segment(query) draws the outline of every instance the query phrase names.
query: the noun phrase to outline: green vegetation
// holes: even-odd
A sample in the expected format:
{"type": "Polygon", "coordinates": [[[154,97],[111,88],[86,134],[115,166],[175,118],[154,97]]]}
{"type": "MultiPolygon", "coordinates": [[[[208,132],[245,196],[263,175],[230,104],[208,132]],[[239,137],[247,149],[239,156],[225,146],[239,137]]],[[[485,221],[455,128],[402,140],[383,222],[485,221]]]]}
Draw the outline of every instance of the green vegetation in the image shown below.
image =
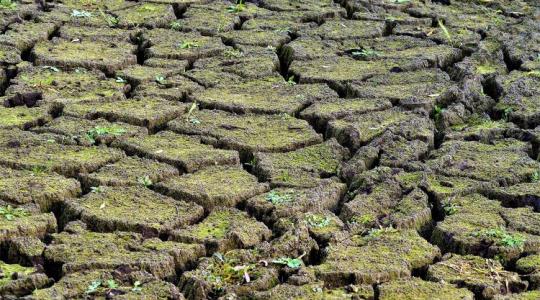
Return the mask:
{"type": "Polygon", "coordinates": [[[119,136],[125,133],[127,131],[126,130],[120,127],[116,126],[112,125],[114,126],[105,127],[97,126],[90,130],[85,134],[85,138],[92,143],[95,143],[97,138],[107,135],[110,135],[119,136]]]}
{"type": "Polygon", "coordinates": [[[540,180],[540,171],[536,171],[532,174],[531,175],[531,182],[539,182],[540,180]]]}
{"type": "Polygon", "coordinates": [[[90,283],[87,288],[85,292],[87,294],[93,294],[95,293],[101,288],[105,289],[105,293],[106,293],[113,289],[117,289],[119,286],[114,279],[110,279],[105,282],[104,282],[100,280],[95,280],[90,283]]]}
{"type": "Polygon", "coordinates": [[[155,81],[159,84],[163,85],[167,84],[166,78],[162,75],[158,75],[155,77],[155,81]]]}
{"type": "Polygon", "coordinates": [[[244,53],[242,51],[235,49],[228,49],[224,51],[224,55],[228,58],[239,58],[244,56],[244,53]]]}
{"type": "Polygon", "coordinates": [[[127,83],[127,80],[123,79],[125,78],[120,77],[116,77],[116,78],[115,82],[120,83],[127,83]]]}
{"type": "Polygon", "coordinates": [[[273,260],[272,259],[272,263],[281,265],[285,265],[290,268],[295,269],[299,269],[302,264],[302,258],[305,254],[305,253],[300,256],[296,258],[283,257],[273,260]]]}
{"type": "Polygon", "coordinates": [[[14,1],[10,0],[0,0],[0,9],[10,9],[14,10],[17,6],[17,5],[14,1]]]}
{"type": "Polygon", "coordinates": [[[137,180],[138,183],[145,187],[150,187],[154,184],[148,175],[142,177],[139,177],[137,180]]]}
{"type": "Polygon", "coordinates": [[[352,51],[351,54],[353,57],[358,58],[368,59],[369,58],[380,57],[381,55],[378,51],[371,49],[364,49],[360,50],[352,51]]]}
{"type": "Polygon", "coordinates": [[[293,197],[292,193],[283,193],[275,190],[270,192],[266,195],[265,199],[275,205],[283,204],[288,202],[292,202],[294,200],[293,197]]]}
{"type": "Polygon", "coordinates": [[[180,22],[182,21],[172,21],[170,24],[170,28],[173,30],[181,30],[183,26],[184,25],[180,22]]]}
{"type": "Polygon", "coordinates": [[[38,176],[44,174],[47,170],[48,169],[44,166],[36,166],[32,167],[32,170],[31,170],[34,176],[38,176]]]}
{"type": "Polygon", "coordinates": [[[498,245],[506,247],[515,248],[523,248],[525,240],[523,236],[519,234],[512,234],[508,233],[504,227],[496,229],[487,229],[472,233],[473,236],[478,237],[489,239],[494,241],[498,245]]]}
{"type": "Polygon", "coordinates": [[[181,49],[187,49],[196,48],[200,47],[199,43],[194,41],[184,41],[180,43],[179,42],[178,47],[181,49]]]}
{"type": "Polygon", "coordinates": [[[104,187],[100,186],[96,187],[92,187],[90,188],[92,193],[100,193],[104,192],[104,187]]]}
{"type": "Polygon", "coordinates": [[[225,256],[218,252],[213,254],[214,259],[217,263],[213,264],[211,268],[211,272],[205,275],[205,280],[212,284],[212,288],[216,291],[222,291],[228,284],[234,284],[249,283],[252,279],[253,274],[249,274],[256,269],[256,264],[240,264],[240,261],[232,258],[225,258],[225,256]]]}
{"type": "Polygon", "coordinates": [[[372,214],[363,214],[363,215],[351,217],[350,223],[355,224],[360,224],[364,225],[369,224],[375,221],[375,216],[372,214]]]}
{"type": "Polygon", "coordinates": [[[442,21],[442,20],[439,19],[438,21],[438,25],[442,31],[449,42],[452,42],[452,38],[450,33],[447,28],[442,21]]]}
{"type": "Polygon", "coordinates": [[[57,68],[53,66],[43,66],[42,68],[46,70],[48,70],[54,72],[59,72],[61,71],[57,68]]]}
{"type": "Polygon", "coordinates": [[[246,7],[245,2],[245,0],[237,0],[235,5],[232,5],[227,7],[227,11],[230,13],[236,13],[244,11],[246,7]]]}
{"type": "Polygon", "coordinates": [[[292,76],[290,76],[287,81],[288,84],[291,85],[296,85],[296,82],[293,80],[295,79],[294,75],[292,76]]]}
{"type": "Polygon", "coordinates": [[[4,206],[0,207],[0,216],[1,216],[7,220],[10,221],[14,220],[15,218],[19,218],[24,217],[29,215],[29,212],[21,208],[15,208],[10,205],[6,205],[8,206],[4,206]]]}
{"type": "Polygon", "coordinates": [[[81,18],[88,18],[92,17],[92,13],[89,12],[84,10],[77,10],[73,9],[71,15],[72,17],[81,18]]]}
{"type": "Polygon", "coordinates": [[[445,215],[449,216],[454,214],[458,212],[459,206],[454,203],[448,202],[447,203],[443,203],[443,209],[445,213],[445,215]]]}
{"type": "Polygon", "coordinates": [[[319,228],[323,228],[328,226],[330,224],[331,220],[329,217],[325,216],[318,215],[314,214],[309,214],[306,218],[306,220],[310,226],[319,228]]]}

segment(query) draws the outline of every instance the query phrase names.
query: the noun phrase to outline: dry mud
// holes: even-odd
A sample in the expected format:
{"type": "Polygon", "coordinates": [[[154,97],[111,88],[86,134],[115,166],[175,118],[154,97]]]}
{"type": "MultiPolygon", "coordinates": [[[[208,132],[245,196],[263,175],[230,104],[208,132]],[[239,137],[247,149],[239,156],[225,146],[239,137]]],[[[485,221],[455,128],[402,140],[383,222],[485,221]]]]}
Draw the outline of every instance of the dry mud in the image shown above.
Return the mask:
{"type": "Polygon", "coordinates": [[[540,3],[536,0],[253,0],[233,2],[217,0],[0,0],[0,255],[0,299],[499,299],[540,299],[540,3]]]}

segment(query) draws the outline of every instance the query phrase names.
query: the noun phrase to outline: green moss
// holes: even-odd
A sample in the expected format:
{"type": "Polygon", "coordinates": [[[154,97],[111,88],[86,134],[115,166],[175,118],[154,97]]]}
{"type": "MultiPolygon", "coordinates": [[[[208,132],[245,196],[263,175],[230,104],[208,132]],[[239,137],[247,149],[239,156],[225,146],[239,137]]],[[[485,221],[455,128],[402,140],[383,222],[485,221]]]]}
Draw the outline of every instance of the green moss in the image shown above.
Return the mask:
{"type": "Polygon", "coordinates": [[[187,171],[192,172],[207,166],[216,165],[237,165],[239,162],[239,157],[236,151],[216,149],[208,145],[202,144],[199,138],[184,135],[180,135],[167,131],[162,131],[154,135],[128,138],[121,141],[115,141],[113,145],[121,148],[130,153],[136,153],[143,156],[174,165],[187,171]]]}
{"type": "Polygon", "coordinates": [[[172,236],[174,240],[185,242],[205,244],[208,252],[212,253],[216,251],[223,252],[237,248],[245,248],[252,247],[265,240],[269,239],[271,235],[271,231],[263,224],[251,218],[245,213],[235,209],[218,208],[212,211],[207,218],[198,224],[189,227],[185,229],[181,229],[173,232],[172,236]]]}
{"type": "Polygon", "coordinates": [[[443,300],[462,299],[467,299],[471,300],[475,297],[473,293],[464,288],[458,288],[450,284],[442,282],[435,282],[425,281],[417,278],[413,278],[410,280],[401,280],[385,283],[380,286],[380,293],[379,298],[382,300],[398,299],[409,300],[419,300],[424,299],[426,300],[433,299],[433,295],[437,295],[437,299],[443,300]]]}
{"type": "Polygon", "coordinates": [[[516,269],[520,272],[527,273],[531,273],[540,270],[540,254],[533,254],[520,259],[516,262],[516,269]]]}
{"type": "Polygon", "coordinates": [[[163,4],[143,3],[142,4],[133,6],[126,9],[114,11],[118,18],[118,26],[131,28],[132,27],[142,26],[155,27],[165,27],[172,21],[176,19],[172,5],[163,4]]]}
{"type": "Polygon", "coordinates": [[[156,188],[161,191],[178,199],[183,199],[193,201],[203,206],[206,210],[210,210],[214,207],[219,206],[235,206],[239,203],[251,197],[264,192],[268,189],[266,185],[258,183],[256,178],[252,175],[240,168],[230,167],[209,167],[196,172],[192,174],[187,174],[180,177],[173,178],[157,185],[156,188]],[[222,189],[227,186],[226,190],[222,189]]]}
{"type": "MultiPolygon", "coordinates": [[[[0,236],[0,241],[7,241],[13,238],[25,236],[43,239],[47,233],[55,232],[57,227],[55,216],[51,213],[39,213],[35,211],[29,211],[23,208],[10,208],[12,209],[19,209],[19,213],[15,216],[9,217],[5,214],[0,215],[0,231],[2,232],[2,236],[0,236]]],[[[11,209],[8,207],[2,206],[3,209],[11,209]]]]}
{"type": "Polygon", "coordinates": [[[0,261],[0,270],[3,275],[3,276],[0,280],[0,288],[4,286],[8,283],[14,280],[13,276],[15,275],[15,280],[17,276],[19,276],[24,277],[31,274],[38,271],[37,270],[37,269],[33,267],[24,267],[20,265],[16,264],[8,264],[0,261]]]}
{"type": "Polygon", "coordinates": [[[384,282],[403,277],[409,277],[412,269],[420,268],[428,265],[440,254],[439,250],[425,241],[414,230],[387,230],[377,236],[367,237],[353,237],[354,245],[336,244],[329,244],[328,255],[322,264],[314,267],[318,278],[324,281],[327,286],[338,286],[344,284],[347,278],[351,278],[354,283],[369,284],[376,282],[384,282]]]}
{"type": "Polygon", "coordinates": [[[195,223],[203,216],[203,209],[196,204],[177,201],[154,192],[144,187],[132,186],[134,187],[103,187],[101,192],[92,192],[79,199],[66,202],[67,210],[63,213],[66,219],[78,217],[92,229],[98,232],[119,230],[141,232],[148,236],[161,234],[180,227],[195,223]]]}
{"type": "Polygon", "coordinates": [[[45,122],[51,119],[51,117],[48,113],[47,107],[33,107],[29,108],[24,106],[19,106],[11,108],[0,107],[0,128],[11,128],[15,127],[25,129],[32,127],[45,122]]]}
{"type": "Polygon", "coordinates": [[[321,141],[321,137],[309,125],[306,121],[300,120],[287,115],[262,115],[248,114],[240,115],[214,110],[203,110],[193,112],[192,116],[201,122],[196,124],[184,118],[179,118],[168,123],[171,129],[180,133],[191,134],[207,135],[218,139],[220,143],[228,148],[247,151],[262,151],[275,152],[289,150],[293,150],[302,146],[310,145],[321,141]]]}
{"type": "Polygon", "coordinates": [[[488,64],[484,64],[486,65],[478,65],[476,68],[476,72],[481,75],[484,75],[494,73],[498,71],[498,70],[497,66],[495,66],[488,64]]]}
{"type": "Polygon", "coordinates": [[[282,284],[275,287],[268,291],[255,293],[254,299],[261,300],[267,299],[276,300],[285,300],[289,299],[302,300],[306,300],[310,299],[315,300],[331,300],[354,299],[372,299],[374,295],[373,287],[369,285],[350,285],[346,288],[339,288],[333,289],[325,288],[323,282],[316,282],[299,286],[288,284],[282,284]]]}
{"type": "Polygon", "coordinates": [[[273,77],[260,80],[256,80],[237,84],[229,84],[206,90],[195,97],[198,102],[204,105],[232,111],[251,112],[285,113],[294,114],[310,103],[315,102],[328,97],[337,96],[331,89],[321,85],[297,85],[293,86],[286,83],[283,79],[273,77]]]}
{"type": "Polygon", "coordinates": [[[126,43],[116,43],[113,45],[96,41],[82,41],[78,43],[73,43],[69,41],[58,40],[54,42],[45,42],[39,43],[33,48],[33,52],[36,58],[36,63],[40,65],[60,65],[73,68],[80,67],[95,69],[99,69],[108,74],[112,74],[116,70],[120,69],[128,65],[136,64],[137,59],[133,52],[133,46],[126,43]]]}
{"type": "Polygon", "coordinates": [[[175,59],[183,59],[193,61],[198,58],[208,57],[220,54],[226,49],[219,38],[203,36],[195,33],[182,33],[172,30],[158,29],[154,29],[143,36],[150,41],[151,47],[146,52],[147,57],[175,59]],[[198,47],[186,48],[180,48],[181,44],[185,42],[197,43],[198,47]]]}
{"type": "Polygon", "coordinates": [[[291,40],[288,34],[284,32],[267,31],[253,30],[238,30],[240,31],[227,32],[220,34],[226,44],[227,43],[236,45],[249,46],[258,46],[265,47],[269,46],[277,48],[291,40]]]}

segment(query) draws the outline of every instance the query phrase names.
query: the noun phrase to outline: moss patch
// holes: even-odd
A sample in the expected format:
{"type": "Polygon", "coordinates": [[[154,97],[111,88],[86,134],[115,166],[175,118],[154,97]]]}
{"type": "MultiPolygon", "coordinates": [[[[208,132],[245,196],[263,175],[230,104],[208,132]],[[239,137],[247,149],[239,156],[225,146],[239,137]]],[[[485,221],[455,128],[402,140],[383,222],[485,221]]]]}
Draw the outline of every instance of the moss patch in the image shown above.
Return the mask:
{"type": "Polygon", "coordinates": [[[303,146],[307,146],[321,141],[321,137],[310,127],[306,121],[300,120],[287,115],[258,115],[250,114],[240,115],[214,110],[203,110],[192,113],[192,118],[196,118],[197,122],[182,117],[168,123],[171,129],[180,133],[191,134],[207,135],[218,139],[218,143],[230,149],[249,151],[254,151],[277,152],[292,150],[303,146]]]}
{"type": "Polygon", "coordinates": [[[139,232],[146,236],[158,236],[180,227],[195,223],[204,215],[201,207],[193,203],[188,203],[181,201],[176,201],[170,198],[154,192],[144,187],[135,187],[103,187],[99,190],[90,193],[81,198],[65,201],[65,210],[63,215],[65,219],[80,218],[90,229],[100,232],[108,232],[117,230],[124,231],[134,231],[139,232]]]}
{"type": "Polygon", "coordinates": [[[128,138],[122,141],[113,142],[113,146],[121,148],[131,154],[135,154],[153,159],[173,165],[189,172],[193,172],[204,167],[214,165],[239,165],[239,157],[236,151],[216,149],[208,145],[202,144],[199,138],[184,135],[180,135],[167,131],[162,131],[154,135],[149,136],[128,138]]]}
{"type": "Polygon", "coordinates": [[[193,201],[204,207],[207,211],[219,206],[224,206],[233,207],[249,198],[267,191],[268,189],[267,185],[258,183],[256,178],[241,168],[229,167],[210,167],[198,171],[192,174],[186,174],[180,177],[175,177],[158,184],[157,183],[156,189],[177,199],[193,201]]]}
{"type": "Polygon", "coordinates": [[[265,225],[251,218],[245,213],[235,209],[229,208],[215,209],[209,216],[200,223],[187,228],[174,231],[171,236],[172,240],[183,242],[205,244],[208,253],[223,252],[238,248],[249,248],[255,246],[261,242],[269,239],[272,233],[265,225]]]}

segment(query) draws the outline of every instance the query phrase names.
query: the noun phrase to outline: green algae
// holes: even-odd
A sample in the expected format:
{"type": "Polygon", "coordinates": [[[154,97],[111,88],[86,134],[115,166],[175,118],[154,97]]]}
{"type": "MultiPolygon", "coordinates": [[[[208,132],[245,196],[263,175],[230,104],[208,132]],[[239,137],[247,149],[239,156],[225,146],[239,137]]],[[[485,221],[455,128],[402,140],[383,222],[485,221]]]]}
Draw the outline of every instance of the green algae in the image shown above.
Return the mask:
{"type": "Polygon", "coordinates": [[[19,106],[17,107],[8,108],[4,107],[0,107],[0,128],[13,128],[28,129],[47,122],[53,118],[49,114],[49,109],[46,107],[31,107],[19,106]]]}

